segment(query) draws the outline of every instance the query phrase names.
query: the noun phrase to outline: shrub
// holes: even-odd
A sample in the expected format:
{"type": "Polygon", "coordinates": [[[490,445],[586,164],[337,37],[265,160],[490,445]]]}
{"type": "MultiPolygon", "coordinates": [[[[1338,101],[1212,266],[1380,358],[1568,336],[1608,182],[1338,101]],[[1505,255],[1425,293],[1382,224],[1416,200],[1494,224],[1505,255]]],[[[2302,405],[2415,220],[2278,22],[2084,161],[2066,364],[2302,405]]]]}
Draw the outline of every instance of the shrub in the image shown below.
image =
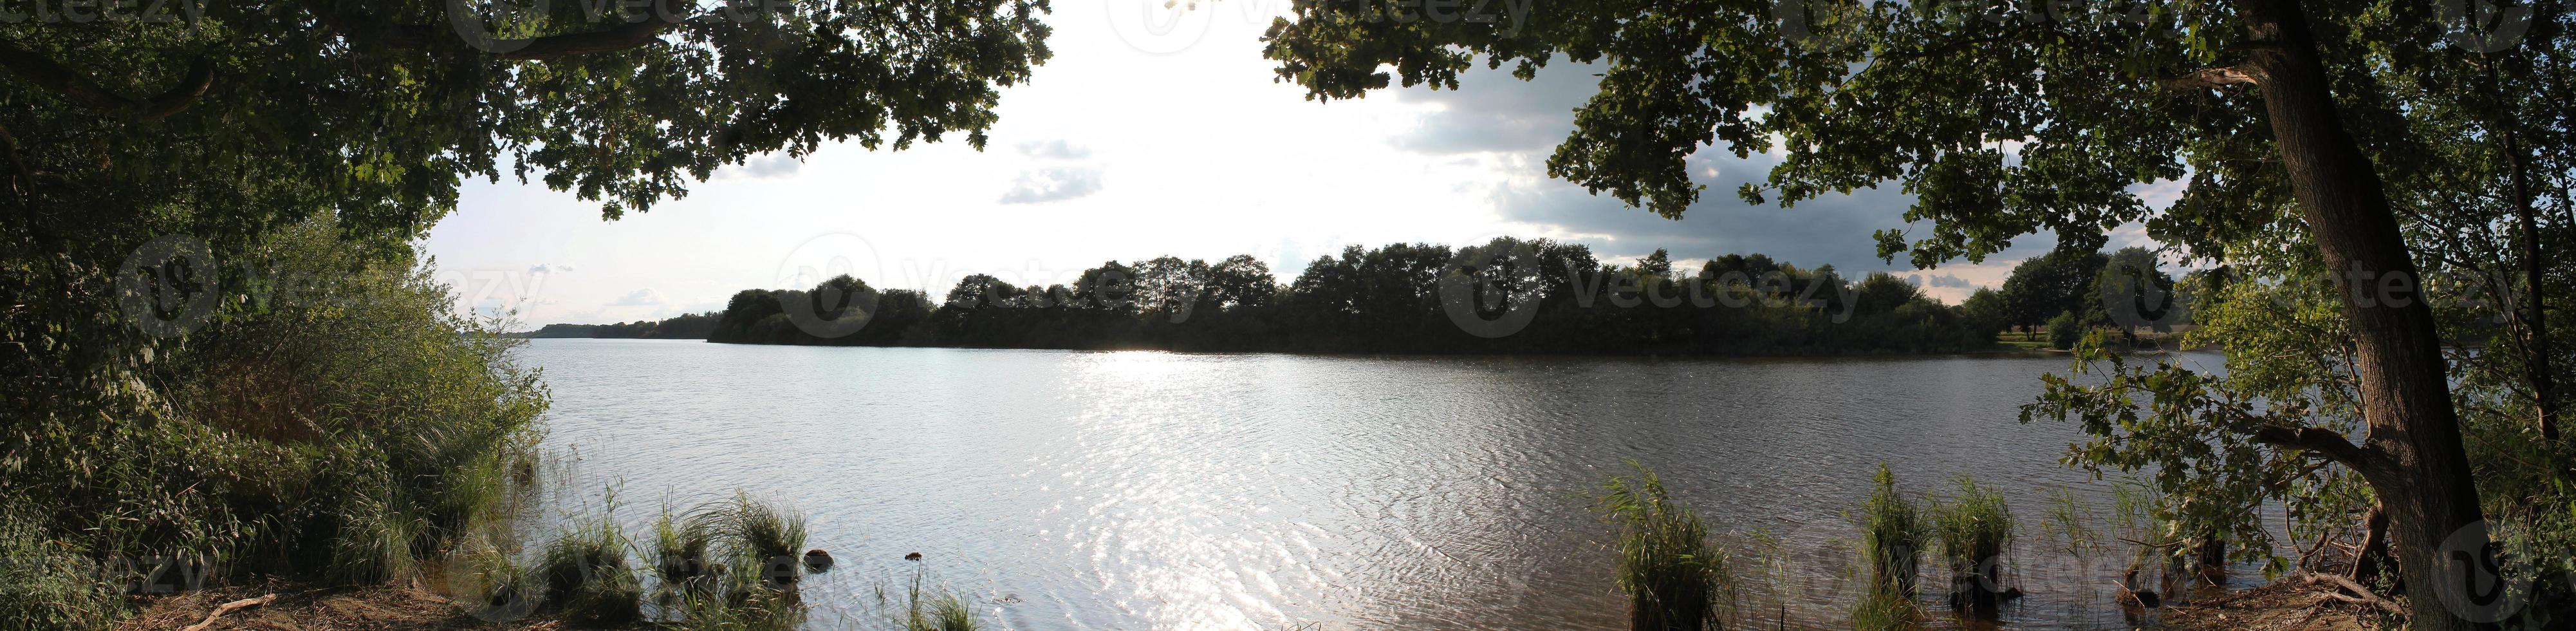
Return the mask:
{"type": "MultiPolygon", "coordinates": [[[[255,252],[262,258],[234,258],[193,273],[224,291],[204,324],[180,338],[134,345],[91,334],[134,329],[124,322],[55,339],[11,338],[46,356],[16,355],[6,370],[45,378],[0,380],[0,413],[14,430],[0,436],[0,453],[9,454],[0,481],[0,523],[12,524],[0,544],[98,558],[202,552],[220,573],[210,581],[272,575],[337,584],[381,582],[402,575],[420,559],[455,547],[459,534],[491,514],[512,489],[504,466],[533,447],[547,396],[532,374],[513,365],[495,321],[456,315],[454,296],[407,248],[354,246],[327,217],[277,229],[232,252],[255,252]],[[121,348],[135,351],[131,357],[78,359],[76,354],[121,348]]],[[[0,619],[51,628],[90,628],[92,604],[61,588],[74,583],[38,581],[0,598],[0,619]],[[18,615],[22,604],[51,601],[42,615],[18,615]]]]}
{"type": "Polygon", "coordinates": [[[1672,503],[1667,492],[1652,471],[1634,462],[1637,478],[1612,477],[1595,508],[1618,528],[1619,566],[1617,584],[1630,600],[1630,628],[1640,630],[1696,630],[1722,626],[1725,613],[1732,601],[1732,582],[1727,573],[1725,553],[1711,543],[1707,526],[1695,512],[1672,503]]]}
{"type": "Polygon", "coordinates": [[[2065,350],[2072,349],[2084,336],[2086,327],[2081,319],[2072,311],[2066,311],[2050,319],[2046,324],[2052,349],[2065,350]]]}

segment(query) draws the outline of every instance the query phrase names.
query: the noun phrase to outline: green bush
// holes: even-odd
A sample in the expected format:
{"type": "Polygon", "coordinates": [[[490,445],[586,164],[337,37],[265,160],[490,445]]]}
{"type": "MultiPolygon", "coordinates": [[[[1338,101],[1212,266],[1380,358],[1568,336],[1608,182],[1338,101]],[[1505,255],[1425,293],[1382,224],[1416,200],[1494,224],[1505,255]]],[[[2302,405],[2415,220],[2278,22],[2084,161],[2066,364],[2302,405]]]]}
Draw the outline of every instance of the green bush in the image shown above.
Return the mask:
{"type": "MultiPolygon", "coordinates": [[[[548,397],[532,371],[519,369],[507,355],[516,342],[498,335],[498,322],[457,315],[452,294],[405,248],[352,246],[325,217],[285,228],[230,252],[257,252],[255,260],[218,260],[217,269],[198,271],[201,290],[222,292],[204,325],[174,339],[137,342],[134,327],[121,321],[41,339],[13,336],[7,371],[39,377],[0,383],[0,413],[14,430],[0,437],[0,516],[0,548],[44,550],[86,560],[195,551],[209,556],[214,582],[268,575],[335,583],[369,583],[398,577],[424,558],[449,548],[474,523],[499,513],[517,489],[508,473],[532,451],[548,397]],[[83,353],[130,347],[133,354],[100,358],[83,353]]],[[[40,588],[0,590],[0,621],[46,620],[45,628],[91,628],[123,607],[122,599],[73,597],[64,581],[38,581],[40,588]]]]}
{"type": "Polygon", "coordinates": [[[2060,350],[2070,350],[2082,339],[2086,332],[2083,322],[2072,310],[2051,318],[2046,324],[2052,348],[2060,350]]]}
{"type": "Polygon", "coordinates": [[[1725,553],[1711,542],[1707,526],[1695,512],[1673,503],[1653,471],[1635,463],[1636,478],[1612,477],[1595,508],[1618,528],[1619,563],[1617,585],[1629,597],[1631,629],[1660,631],[1722,628],[1734,596],[1725,553]]]}

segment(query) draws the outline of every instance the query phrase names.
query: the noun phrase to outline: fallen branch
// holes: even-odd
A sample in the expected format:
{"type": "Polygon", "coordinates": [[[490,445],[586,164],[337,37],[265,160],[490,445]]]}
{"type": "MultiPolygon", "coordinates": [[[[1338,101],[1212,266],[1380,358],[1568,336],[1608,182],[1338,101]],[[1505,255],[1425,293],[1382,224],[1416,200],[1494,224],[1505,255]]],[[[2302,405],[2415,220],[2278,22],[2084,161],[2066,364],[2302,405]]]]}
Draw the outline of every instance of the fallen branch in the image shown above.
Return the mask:
{"type": "Polygon", "coordinates": [[[2321,583],[2333,585],[2351,594],[2329,592],[2324,595],[2326,600],[2371,606],[2393,614],[2404,614],[2403,610],[2394,603],[2376,594],[2366,587],[2355,581],[2338,575],[2314,572],[2303,572],[2305,582],[2310,585],[2321,583]]]}
{"type": "Polygon", "coordinates": [[[203,631],[211,627],[218,618],[227,613],[237,610],[272,603],[278,596],[273,593],[254,598],[250,598],[224,603],[208,614],[202,622],[183,628],[182,631],[203,631]]]}

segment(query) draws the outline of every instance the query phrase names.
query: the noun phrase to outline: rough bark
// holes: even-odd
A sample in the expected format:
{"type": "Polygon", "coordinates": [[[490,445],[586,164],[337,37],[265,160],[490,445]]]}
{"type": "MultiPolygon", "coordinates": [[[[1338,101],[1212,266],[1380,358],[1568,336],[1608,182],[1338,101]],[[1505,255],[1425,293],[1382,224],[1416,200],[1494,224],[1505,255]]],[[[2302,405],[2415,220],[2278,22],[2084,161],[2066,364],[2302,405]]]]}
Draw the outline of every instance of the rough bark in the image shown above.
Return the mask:
{"type": "MultiPolygon", "coordinates": [[[[2475,489],[2445,377],[2445,360],[2431,311],[2419,292],[2420,280],[2378,173],[2340,121],[2322,61],[2298,0],[2239,0],[2238,5],[2258,45],[2247,48],[2271,128],[2309,234],[2343,293],[2343,311],[2354,337],[2354,358],[2368,433],[2356,468],[2378,496],[2389,517],[2389,530],[2402,577],[2409,585],[2426,586],[2441,581],[2438,547],[2457,530],[2481,520],[2475,489]]],[[[2443,631],[2472,628],[2467,620],[2449,614],[2431,589],[2409,599],[2414,629],[2443,631]]]]}

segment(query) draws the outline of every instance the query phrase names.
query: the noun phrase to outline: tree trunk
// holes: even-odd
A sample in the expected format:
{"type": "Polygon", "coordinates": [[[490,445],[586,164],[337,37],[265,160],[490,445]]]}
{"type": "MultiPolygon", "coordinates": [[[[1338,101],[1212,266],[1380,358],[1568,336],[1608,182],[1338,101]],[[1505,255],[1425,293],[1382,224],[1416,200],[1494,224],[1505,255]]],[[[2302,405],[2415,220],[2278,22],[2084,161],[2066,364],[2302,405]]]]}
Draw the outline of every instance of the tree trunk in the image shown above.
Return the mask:
{"type": "Polygon", "coordinates": [[[2526,347],[2524,366],[2535,395],[2537,424],[2544,441],[2556,441],[2559,437],[2551,359],[2551,350],[2545,310],[2544,269],[2537,224],[2524,165],[2525,157],[2515,130],[2508,128],[2503,132],[2519,223],[2525,286],[2522,302],[2529,312],[2524,316],[2526,347]]]}
{"type": "Polygon", "coordinates": [[[2270,125],[2311,237],[2344,297],[2343,310],[2354,338],[2354,359],[2368,434],[2352,465],[2374,489],[2390,519],[2390,535],[2404,582],[2417,587],[2409,601],[2415,630],[2470,629],[2469,621],[2448,613],[2432,586],[2449,579],[2440,576],[2439,548],[2454,532],[2481,520],[2475,487],[2448,390],[2444,358],[2431,311],[2419,292],[2420,281],[2378,174],[2340,122],[2324,68],[2298,0],[2238,0],[2256,43],[2250,54],[2270,125]]]}

